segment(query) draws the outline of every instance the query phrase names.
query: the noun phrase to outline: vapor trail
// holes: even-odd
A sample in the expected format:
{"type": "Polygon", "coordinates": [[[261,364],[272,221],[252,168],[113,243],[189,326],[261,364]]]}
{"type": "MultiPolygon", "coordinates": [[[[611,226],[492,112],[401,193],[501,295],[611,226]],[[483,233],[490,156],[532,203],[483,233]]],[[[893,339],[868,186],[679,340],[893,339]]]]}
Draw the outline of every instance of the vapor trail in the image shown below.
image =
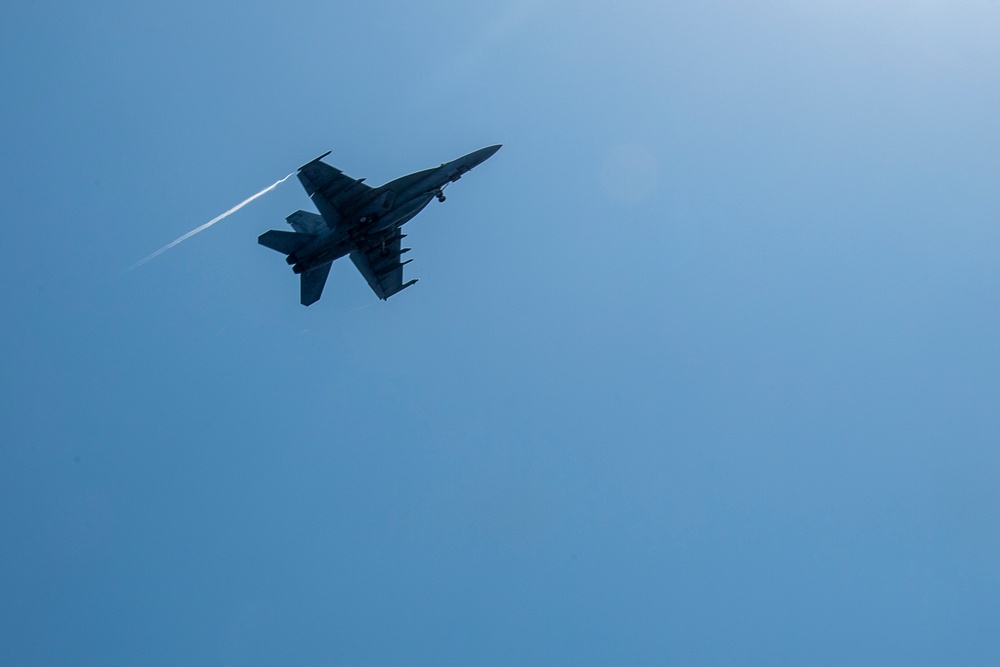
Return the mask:
{"type": "Polygon", "coordinates": [[[168,250],[172,248],[191,237],[207,229],[232,214],[239,210],[251,202],[272,190],[292,176],[296,172],[293,172],[271,185],[250,197],[208,222],[190,231],[141,260],[132,265],[127,269],[130,271],[148,262],[168,250]]]}

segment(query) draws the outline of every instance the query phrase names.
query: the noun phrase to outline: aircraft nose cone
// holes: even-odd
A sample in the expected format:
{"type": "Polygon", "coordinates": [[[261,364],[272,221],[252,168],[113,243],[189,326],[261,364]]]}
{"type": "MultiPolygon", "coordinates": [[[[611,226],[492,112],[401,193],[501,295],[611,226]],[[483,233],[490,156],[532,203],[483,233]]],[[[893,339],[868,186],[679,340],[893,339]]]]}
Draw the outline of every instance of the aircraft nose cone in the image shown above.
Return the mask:
{"type": "Polygon", "coordinates": [[[500,144],[495,145],[480,149],[470,154],[473,164],[476,165],[480,164],[491,157],[493,155],[501,148],[500,144]]]}

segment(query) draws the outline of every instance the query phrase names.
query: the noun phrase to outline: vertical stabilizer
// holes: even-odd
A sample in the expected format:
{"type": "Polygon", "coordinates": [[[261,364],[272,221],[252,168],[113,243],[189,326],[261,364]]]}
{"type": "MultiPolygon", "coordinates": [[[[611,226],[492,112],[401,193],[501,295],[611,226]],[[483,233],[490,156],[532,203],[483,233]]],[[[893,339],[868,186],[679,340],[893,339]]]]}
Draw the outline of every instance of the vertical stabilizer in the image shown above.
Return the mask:
{"type": "Polygon", "coordinates": [[[304,272],[300,274],[300,301],[302,305],[308,306],[320,299],[332,265],[332,262],[304,272]]]}
{"type": "Polygon", "coordinates": [[[259,244],[287,255],[291,255],[317,237],[316,235],[303,233],[274,230],[269,230],[258,237],[259,244]]]}

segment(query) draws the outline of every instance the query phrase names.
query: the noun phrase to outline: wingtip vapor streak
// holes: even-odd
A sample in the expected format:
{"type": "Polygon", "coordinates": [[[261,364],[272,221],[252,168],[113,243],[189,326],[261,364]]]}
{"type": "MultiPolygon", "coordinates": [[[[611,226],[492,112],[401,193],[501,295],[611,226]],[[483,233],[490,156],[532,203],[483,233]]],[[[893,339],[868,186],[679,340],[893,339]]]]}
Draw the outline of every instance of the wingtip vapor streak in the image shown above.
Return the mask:
{"type": "Polygon", "coordinates": [[[296,174],[320,214],[299,210],[285,218],[294,231],[269,230],[258,237],[259,244],[285,254],[287,262],[300,277],[300,298],[302,305],[308,306],[320,299],[333,261],[348,255],[378,297],[384,300],[416,283],[416,279],[403,283],[403,266],[412,260],[401,261],[401,256],[411,249],[402,247],[402,226],[418,214],[435,198],[445,202],[444,188],[497,152],[501,146],[493,145],[473,152],[435,168],[419,171],[374,188],[321,161],[330,151],[300,167],[296,174]]]}

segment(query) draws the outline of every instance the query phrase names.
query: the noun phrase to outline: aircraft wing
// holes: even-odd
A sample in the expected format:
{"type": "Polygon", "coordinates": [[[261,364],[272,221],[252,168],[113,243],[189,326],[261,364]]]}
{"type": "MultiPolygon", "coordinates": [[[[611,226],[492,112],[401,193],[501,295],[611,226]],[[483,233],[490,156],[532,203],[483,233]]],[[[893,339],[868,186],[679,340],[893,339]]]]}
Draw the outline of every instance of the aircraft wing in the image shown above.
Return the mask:
{"type": "Polygon", "coordinates": [[[402,280],[403,276],[403,266],[411,260],[400,262],[401,256],[404,251],[401,247],[401,239],[398,237],[386,243],[384,252],[381,246],[376,246],[367,251],[355,250],[350,256],[353,262],[378,297],[384,300],[416,282],[412,280],[404,284],[402,280]]]}
{"type": "Polygon", "coordinates": [[[362,179],[351,178],[338,169],[320,161],[324,155],[301,167],[298,172],[299,180],[331,229],[336,228],[337,224],[348,214],[355,204],[369,193],[373,188],[364,184],[362,179]]]}

